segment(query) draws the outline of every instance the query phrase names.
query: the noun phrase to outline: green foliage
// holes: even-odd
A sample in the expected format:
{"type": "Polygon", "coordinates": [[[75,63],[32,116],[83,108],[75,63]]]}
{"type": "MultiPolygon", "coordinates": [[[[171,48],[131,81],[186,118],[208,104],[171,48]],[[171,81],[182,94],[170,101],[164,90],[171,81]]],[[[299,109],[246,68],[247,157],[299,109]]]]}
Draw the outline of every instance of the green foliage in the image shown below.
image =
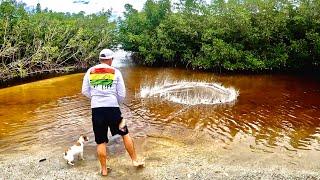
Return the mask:
{"type": "Polygon", "coordinates": [[[33,12],[26,12],[24,5],[12,0],[6,0],[0,2],[0,60],[0,75],[2,80],[17,77],[24,77],[36,73],[56,71],[69,71],[73,69],[83,68],[94,63],[97,59],[97,53],[103,48],[117,46],[116,37],[116,23],[108,21],[111,12],[100,12],[96,14],[86,15],[82,12],[77,14],[49,12],[46,10],[42,10],[39,3],[33,12]]]}
{"type": "Polygon", "coordinates": [[[298,1],[276,0],[231,0],[227,1],[221,0],[215,0],[208,4],[201,0],[180,0],[180,3],[172,5],[167,1],[147,0],[141,13],[133,9],[131,5],[126,5],[125,18],[119,22],[120,26],[119,31],[120,41],[125,50],[135,52],[139,58],[137,62],[148,65],[179,65],[194,68],[211,70],[215,69],[233,71],[259,71],[319,69],[320,61],[320,1],[312,1],[302,0],[298,1]]]}

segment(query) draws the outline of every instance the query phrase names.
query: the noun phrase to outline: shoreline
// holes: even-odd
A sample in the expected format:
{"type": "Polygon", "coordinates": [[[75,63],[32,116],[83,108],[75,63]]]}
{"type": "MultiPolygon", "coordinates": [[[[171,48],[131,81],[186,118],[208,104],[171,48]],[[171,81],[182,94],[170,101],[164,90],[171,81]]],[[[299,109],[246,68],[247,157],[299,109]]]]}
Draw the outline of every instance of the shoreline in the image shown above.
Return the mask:
{"type": "MultiPolygon", "coordinates": [[[[286,179],[290,178],[305,179],[311,178],[320,179],[320,174],[317,168],[320,164],[319,162],[311,169],[282,160],[278,161],[269,155],[254,153],[242,154],[242,149],[238,152],[231,152],[215,145],[208,145],[205,141],[199,142],[189,142],[194,137],[189,136],[183,141],[175,139],[169,136],[150,135],[145,138],[134,138],[137,149],[138,155],[145,157],[146,164],[146,168],[137,169],[132,166],[130,159],[120,141],[121,138],[114,138],[108,148],[108,165],[112,170],[107,177],[113,179],[208,179],[278,179],[286,179]]],[[[16,153],[13,152],[0,155],[1,163],[0,170],[3,172],[0,178],[7,179],[102,179],[99,173],[99,165],[95,153],[95,147],[91,146],[85,146],[85,161],[76,161],[74,166],[70,166],[62,159],[62,147],[43,147],[31,146],[29,150],[16,153]],[[47,159],[42,162],[38,161],[43,158],[47,159]]]]}
{"type": "MultiPolygon", "coordinates": [[[[304,71],[270,71],[252,72],[254,71],[224,71],[220,72],[212,70],[190,69],[189,69],[185,67],[163,66],[148,66],[142,65],[138,63],[135,63],[135,66],[140,66],[148,68],[165,68],[176,69],[174,68],[190,71],[197,73],[213,73],[217,75],[223,75],[221,76],[232,75],[245,75],[249,76],[262,75],[284,75],[302,77],[312,77],[312,78],[320,80],[320,76],[318,76],[320,72],[319,70],[311,71],[306,70],[304,71]]],[[[83,73],[88,69],[86,68],[76,68],[76,69],[69,71],[54,72],[48,71],[43,72],[21,78],[22,77],[13,77],[7,80],[0,79],[0,89],[14,86],[23,84],[37,81],[67,75],[79,73],[83,73]]]]}
{"type": "Polygon", "coordinates": [[[36,74],[34,75],[21,78],[22,77],[14,77],[10,79],[6,80],[0,80],[0,89],[15,86],[20,85],[37,81],[42,80],[68,75],[73,74],[81,73],[85,72],[86,68],[80,68],[82,69],[71,70],[73,71],[57,72],[47,72],[36,74]]]}

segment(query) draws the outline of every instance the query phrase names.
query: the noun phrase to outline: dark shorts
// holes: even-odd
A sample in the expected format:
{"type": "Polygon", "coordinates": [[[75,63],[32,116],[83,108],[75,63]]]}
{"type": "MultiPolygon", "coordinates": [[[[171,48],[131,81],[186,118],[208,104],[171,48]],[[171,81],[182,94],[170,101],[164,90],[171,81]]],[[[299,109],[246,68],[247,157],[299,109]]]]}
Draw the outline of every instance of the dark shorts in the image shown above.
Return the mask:
{"type": "Polygon", "coordinates": [[[108,143],[108,128],[109,126],[112,136],[113,136],[118,134],[122,136],[128,134],[128,130],[126,125],[121,131],[119,128],[119,123],[120,125],[122,119],[121,114],[120,108],[118,107],[101,107],[97,108],[92,108],[92,119],[93,129],[95,137],[96,144],[100,144],[105,142],[108,143]]]}

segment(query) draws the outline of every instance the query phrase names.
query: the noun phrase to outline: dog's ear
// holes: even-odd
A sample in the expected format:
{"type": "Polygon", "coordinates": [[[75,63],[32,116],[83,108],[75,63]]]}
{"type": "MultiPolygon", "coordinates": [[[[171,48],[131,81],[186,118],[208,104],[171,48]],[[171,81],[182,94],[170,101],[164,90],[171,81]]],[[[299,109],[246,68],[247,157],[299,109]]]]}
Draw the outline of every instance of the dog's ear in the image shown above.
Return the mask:
{"type": "Polygon", "coordinates": [[[88,137],[87,136],[83,136],[84,140],[87,141],[88,141],[88,137]]]}
{"type": "Polygon", "coordinates": [[[72,149],[70,148],[66,148],[64,154],[66,156],[68,151],[72,149]]]}

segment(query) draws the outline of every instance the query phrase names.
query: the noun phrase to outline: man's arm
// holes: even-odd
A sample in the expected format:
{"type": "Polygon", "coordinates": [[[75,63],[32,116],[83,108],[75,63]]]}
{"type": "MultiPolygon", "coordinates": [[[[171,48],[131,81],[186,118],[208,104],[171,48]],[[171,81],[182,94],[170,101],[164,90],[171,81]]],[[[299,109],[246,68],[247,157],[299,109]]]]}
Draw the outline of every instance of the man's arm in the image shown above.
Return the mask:
{"type": "Polygon", "coordinates": [[[82,94],[87,97],[90,98],[91,98],[91,93],[90,91],[91,89],[89,81],[89,77],[90,71],[88,70],[83,79],[82,90],[82,94]]]}
{"type": "Polygon", "coordinates": [[[117,75],[118,81],[116,88],[117,92],[117,97],[119,105],[123,100],[124,100],[126,92],[124,81],[122,75],[120,71],[118,71],[118,77],[117,75]]]}

